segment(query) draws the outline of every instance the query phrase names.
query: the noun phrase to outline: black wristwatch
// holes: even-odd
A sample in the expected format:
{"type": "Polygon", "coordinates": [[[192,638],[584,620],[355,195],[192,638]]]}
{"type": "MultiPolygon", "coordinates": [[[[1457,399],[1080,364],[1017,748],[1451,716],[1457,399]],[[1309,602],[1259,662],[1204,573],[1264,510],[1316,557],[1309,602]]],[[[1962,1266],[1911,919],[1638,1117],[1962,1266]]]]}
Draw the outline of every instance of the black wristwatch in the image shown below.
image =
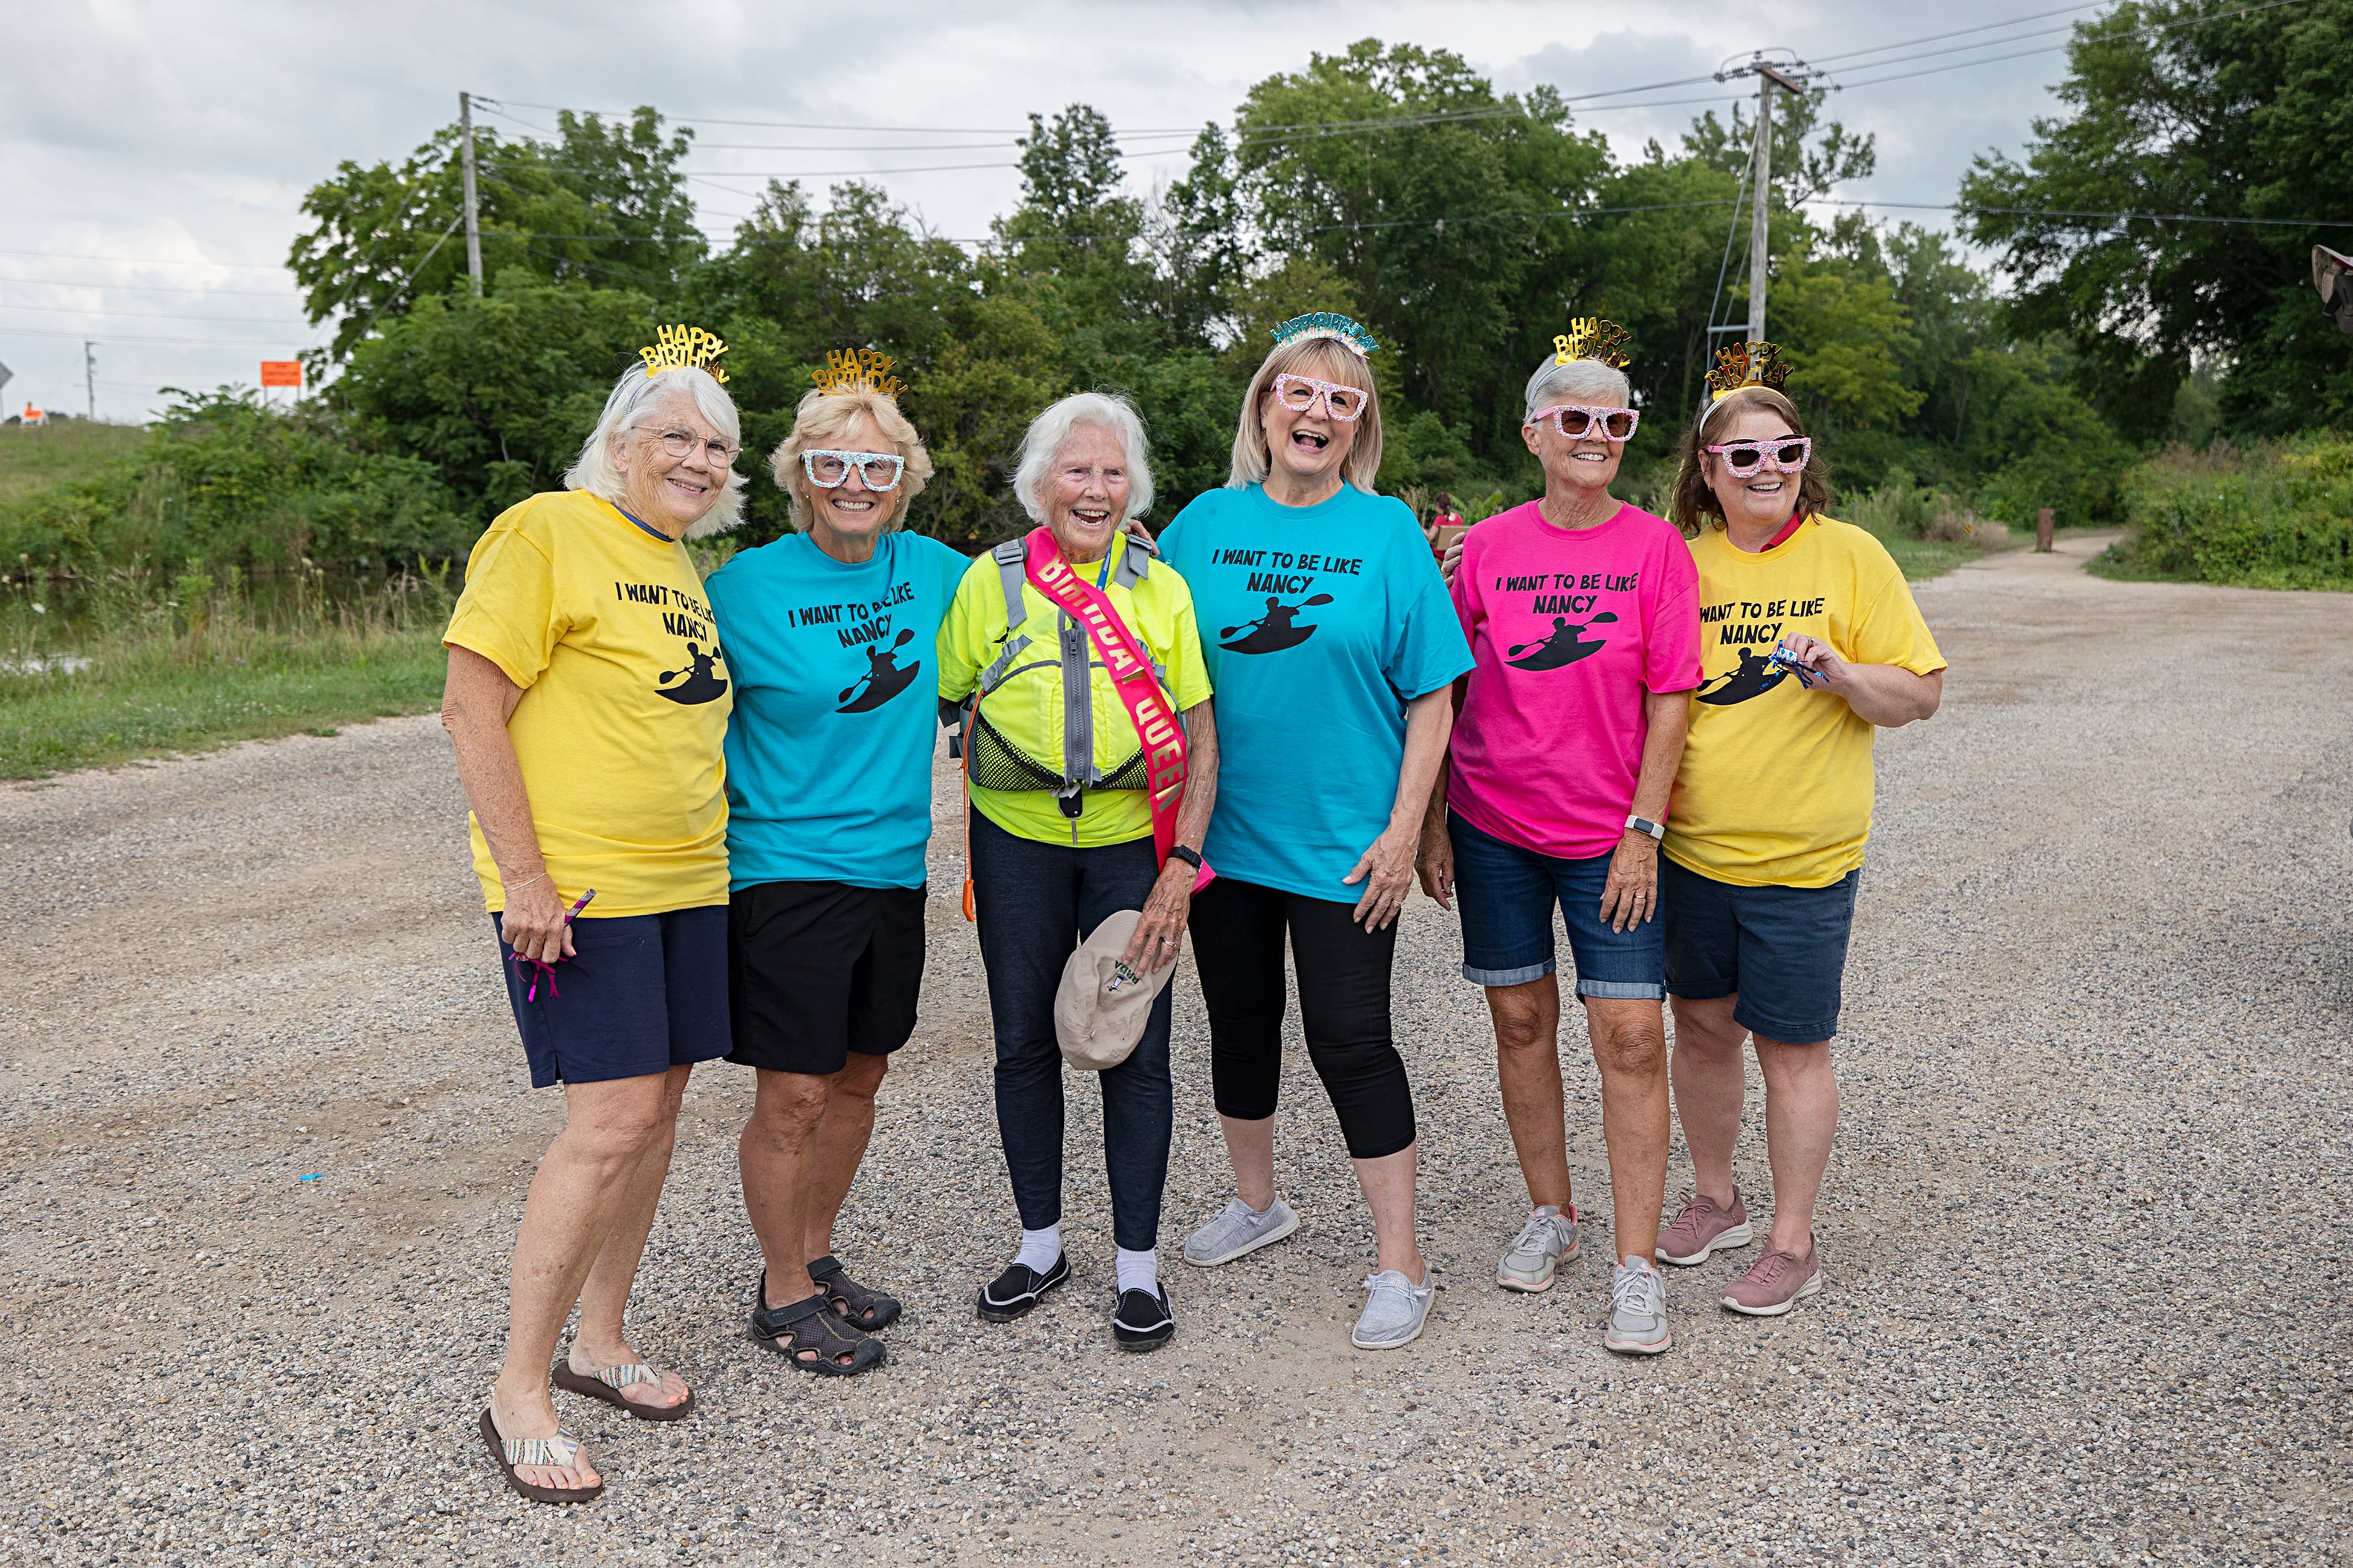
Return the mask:
{"type": "Polygon", "coordinates": [[[1171,857],[1182,859],[1198,870],[1203,866],[1203,858],[1198,852],[1182,845],[1172,845],[1171,857]]]}

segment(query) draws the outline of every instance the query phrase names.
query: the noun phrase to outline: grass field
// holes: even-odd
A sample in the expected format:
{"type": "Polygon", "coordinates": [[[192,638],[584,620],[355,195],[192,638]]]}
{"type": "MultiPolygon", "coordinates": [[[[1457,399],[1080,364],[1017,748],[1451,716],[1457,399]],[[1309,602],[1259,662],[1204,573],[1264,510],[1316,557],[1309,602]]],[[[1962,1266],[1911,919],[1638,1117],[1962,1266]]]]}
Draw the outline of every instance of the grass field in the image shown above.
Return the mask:
{"type": "Polygon", "coordinates": [[[147,434],[142,426],[95,423],[77,420],[41,426],[0,426],[0,505],[47,488],[85,477],[96,467],[133,453],[147,434]]]}
{"type": "Polygon", "coordinates": [[[203,751],[242,741],[302,732],[331,733],[340,725],[432,710],[440,700],[447,658],[434,629],[336,636],[267,636],[255,639],[241,660],[180,661],[159,650],[106,658],[77,674],[0,675],[0,778],[19,780],[167,753],[203,751]]]}

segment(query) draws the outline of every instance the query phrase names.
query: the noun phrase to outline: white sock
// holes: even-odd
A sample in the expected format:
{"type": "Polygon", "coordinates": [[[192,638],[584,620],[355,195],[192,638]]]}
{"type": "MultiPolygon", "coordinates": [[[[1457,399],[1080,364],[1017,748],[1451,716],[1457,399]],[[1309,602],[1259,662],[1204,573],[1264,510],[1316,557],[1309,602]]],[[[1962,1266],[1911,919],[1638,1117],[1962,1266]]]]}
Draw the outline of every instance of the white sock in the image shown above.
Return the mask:
{"type": "Polygon", "coordinates": [[[1129,1289],[1139,1289],[1156,1294],[1157,1289],[1156,1248],[1135,1251],[1119,1247],[1116,1252],[1117,1289],[1123,1294],[1129,1289]]]}
{"type": "Polygon", "coordinates": [[[1040,1230],[1022,1230],[1020,1246],[1014,1261],[1041,1275],[1048,1271],[1062,1253],[1059,1223],[1040,1230]]]}

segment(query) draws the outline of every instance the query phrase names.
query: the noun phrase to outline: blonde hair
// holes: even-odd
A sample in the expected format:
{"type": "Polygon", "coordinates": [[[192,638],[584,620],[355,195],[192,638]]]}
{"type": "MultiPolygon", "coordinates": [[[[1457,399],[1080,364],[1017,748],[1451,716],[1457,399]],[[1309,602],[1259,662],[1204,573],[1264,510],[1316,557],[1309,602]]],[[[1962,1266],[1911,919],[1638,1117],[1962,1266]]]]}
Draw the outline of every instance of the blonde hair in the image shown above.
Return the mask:
{"type": "Polygon", "coordinates": [[[1110,430],[1122,443],[1129,473],[1130,493],[1124,522],[1145,514],[1154,502],[1154,486],[1148,461],[1148,442],[1141,416],[1131,402],[1124,396],[1089,392],[1070,395],[1050,406],[1031,422],[1020,446],[1014,482],[1015,496],[1032,521],[1045,521],[1044,493],[1049,471],[1074,430],[1083,426],[1110,430]]]}
{"type": "MultiPolygon", "coordinates": [[[[591,493],[620,508],[628,500],[625,480],[613,458],[613,442],[648,419],[673,396],[689,396],[702,416],[733,446],[741,441],[740,419],[732,398],[705,369],[674,366],[655,378],[640,362],[632,363],[617,380],[603,411],[575,460],[562,478],[566,489],[591,493]]],[[[732,529],[742,521],[743,494],[748,477],[732,469],[713,507],[686,531],[689,537],[698,538],[732,529]]]]}
{"type": "Polygon", "coordinates": [[[791,431],[771,456],[771,473],[789,500],[791,522],[796,531],[806,531],[813,520],[813,501],[808,495],[800,454],[838,442],[861,415],[870,416],[905,463],[895,495],[896,508],[881,527],[886,531],[903,527],[913,500],[920,493],[935,470],[920,437],[890,395],[866,391],[836,395],[813,390],[802,396],[791,431]]]}
{"type": "Polygon", "coordinates": [[[1301,374],[1358,388],[1366,394],[1366,408],[1353,424],[1354,438],[1343,468],[1343,479],[1365,494],[1373,494],[1384,448],[1378,395],[1367,359],[1335,338],[1299,338],[1271,352],[1251,380],[1242,403],[1227,488],[1240,489],[1266,480],[1272,462],[1264,430],[1262,409],[1271,394],[1271,381],[1278,374],[1301,374]]]}

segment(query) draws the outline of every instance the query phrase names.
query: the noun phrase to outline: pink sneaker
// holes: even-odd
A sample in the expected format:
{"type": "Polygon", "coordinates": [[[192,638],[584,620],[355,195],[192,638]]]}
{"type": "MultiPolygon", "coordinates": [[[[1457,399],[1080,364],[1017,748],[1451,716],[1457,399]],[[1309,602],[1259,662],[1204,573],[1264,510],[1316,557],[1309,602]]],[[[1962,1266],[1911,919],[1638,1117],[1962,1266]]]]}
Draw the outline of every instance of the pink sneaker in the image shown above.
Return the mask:
{"type": "Polygon", "coordinates": [[[1736,1248],[1750,1244],[1753,1235],[1743,1202],[1736,1188],[1729,1209],[1694,1193],[1686,1194],[1682,1210],[1659,1236],[1657,1256],[1661,1263],[1682,1267],[1703,1264],[1714,1250],[1736,1248]]]}
{"type": "Polygon", "coordinates": [[[1788,1312],[1797,1300],[1818,1292],[1820,1288],[1819,1244],[1802,1262],[1790,1254],[1768,1247],[1748,1270],[1727,1285],[1722,1304],[1736,1312],[1757,1316],[1777,1316],[1788,1312]]]}

